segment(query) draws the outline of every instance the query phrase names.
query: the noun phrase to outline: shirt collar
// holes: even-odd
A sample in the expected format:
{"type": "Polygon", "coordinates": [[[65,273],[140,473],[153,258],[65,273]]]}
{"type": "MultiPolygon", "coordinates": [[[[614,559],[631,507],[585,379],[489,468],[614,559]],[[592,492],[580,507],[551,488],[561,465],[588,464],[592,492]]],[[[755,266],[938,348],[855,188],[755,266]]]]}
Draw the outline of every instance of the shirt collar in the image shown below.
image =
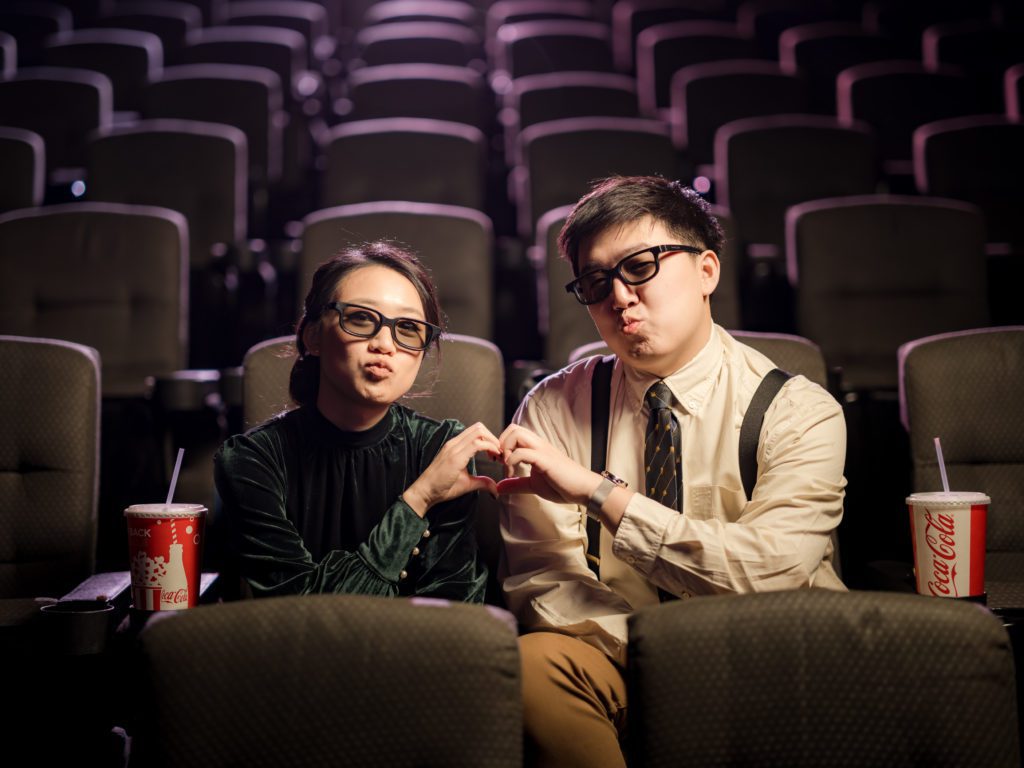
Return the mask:
{"type": "MultiPolygon", "coordinates": [[[[719,369],[724,350],[717,326],[713,325],[711,329],[710,338],[698,354],[682,367],[664,379],[673,395],[678,407],[692,415],[698,415],[704,402],[710,394],[719,369]]],[[[659,380],[656,376],[636,370],[626,364],[622,365],[629,400],[637,413],[646,408],[645,401],[645,393],[653,383],[659,380]]]]}

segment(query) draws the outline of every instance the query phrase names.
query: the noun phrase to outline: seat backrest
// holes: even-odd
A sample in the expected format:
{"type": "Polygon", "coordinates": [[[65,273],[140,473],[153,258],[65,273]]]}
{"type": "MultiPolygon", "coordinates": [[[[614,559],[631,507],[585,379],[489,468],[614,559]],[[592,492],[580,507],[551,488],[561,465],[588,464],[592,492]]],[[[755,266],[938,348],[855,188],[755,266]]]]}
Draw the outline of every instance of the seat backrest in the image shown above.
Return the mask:
{"type": "Polygon", "coordinates": [[[303,68],[306,57],[306,42],[302,34],[294,30],[275,27],[253,26],[225,26],[200,29],[189,34],[184,55],[185,64],[220,63],[267,67],[275,72],[280,80],[286,109],[293,109],[298,101],[293,88],[294,79],[303,68]]]}
{"type": "Polygon", "coordinates": [[[986,111],[997,112],[1003,108],[1001,78],[1006,69],[1021,60],[1021,51],[1024,47],[1024,30],[1017,25],[998,24],[988,19],[972,20],[937,24],[925,29],[922,38],[922,57],[926,67],[937,68],[945,65],[959,67],[971,79],[980,98],[980,102],[986,111]]]}
{"type": "Polygon", "coordinates": [[[1007,69],[1003,77],[1004,99],[1007,116],[1016,121],[1021,121],[1024,114],[1024,64],[1017,64],[1007,69]]]}
{"type": "Polygon", "coordinates": [[[100,361],[96,350],[69,342],[0,335],[0,471],[6,479],[0,486],[0,504],[4,521],[0,538],[0,598],[47,596],[60,597],[93,571],[99,463],[100,361]]]}
{"type": "MultiPolygon", "coordinates": [[[[599,342],[599,335],[586,308],[578,303],[563,287],[573,279],[571,265],[558,253],[557,238],[573,206],[569,204],[546,213],[539,219],[534,261],[541,267],[538,273],[538,326],[545,341],[545,361],[550,368],[557,368],[568,362],[574,362],[577,349],[592,342],[599,342]]],[[[739,291],[740,259],[742,255],[738,247],[734,224],[730,213],[725,209],[712,206],[712,212],[726,233],[723,251],[719,254],[721,269],[719,284],[711,298],[712,314],[715,322],[729,329],[741,327],[739,291]]],[[[595,351],[587,354],[599,354],[595,351]]]]}
{"type": "Polygon", "coordinates": [[[921,194],[959,199],[975,204],[985,213],[988,241],[1024,246],[1024,226],[1020,214],[1024,201],[1020,180],[1024,172],[1024,125],[998,115],[956,118],[921,125],[913,134],[914,168],[917,187],[921,194]]]}
{"type": "Polygon", "coordinates": [[[377,202],[335,207],[310,214],[304,221],[303,248],[298,278],[300,307],[317,266],[344,247],[380,240],[396,241],[416,252],[433,274],[443,312],[448,317],[448,331],[488,339],[493,338],[493,229],[490,219],[480,211],[462,207],[410,202],[377,202]]]}
{"type": "Polygon", "coordinates": [[[550,20],[527,21],[503,25],[498,31],[496,49],[496,69],[512,80],[523,76],[553,72],[584,71],[613,71],[610,32],[607,26],[597,21],[556,19],[550,20]]]}
{"type": "Polygon", "coordinates": [[[282,127],[283,94],[279,77],[269,68],[227,64],[194,64],[168,68],[146,89],[142,109],[143,117],[150,119],[178,119],[231,125],[244,132],[248,146],[250,179],[255,183],[275,182],[281,175],[283,146],[282,127]]]}
{"type": "Polygon", "coordinates": [[[129,4],[120,4],[111,9],[103,18],[102,23],[104,27],[136,30],[154,34],[160,39],[163,51],[163,58],[166,65],[181,65],[187,35],[202,26],[202,15],[197,7],[178,0],[134,0],[129,4]]]}
{"type": "Polygon", "coordinates": [[[208,265],[215,247],[235,245],[245,240],[247,221],[248,150],[245,134],[231,125],[167,119],[139,121],[124,127],[114,127],[95,136],[88,147],[88,196],[91,200],[159,206],[179,211],[189,222],[191,264],[200,267],[208,265]]]}
{"type": "Polygon", "coordinates": [[[305,67],[312,68],[315,62],[314,50],[318,41],[328,35],[328,15],[326,7],[321,3],[302,0],[238,0],[227,4],[226,24],[237,26],[264,26],[288,29],[301,33],[305,42],[305,67]]]}
{"type": "Polygon", "coordinates": [[[758,55],[757,45],[752,39],[742,36],[734,23],[722,21],[683,21],[658,24],[642,31],[636,39],[636,73],[640,103],[645,115],[654,116],[669,106],[670,83],[673,75],[681,68],[695,64],[732,59],[755,59],[758,55]]]}
{"type": "Polygon", "coordinates": [[[488,47],[489,60],[493,63],[498,30],[502,25],[525,21],[559,19],[571,19],[588,20],[593,18],[595,8],[589,0],[496,0],[487,7],[485,26],[485,40],[488,47]]]}
{"type": "Polygon", "coordinates": [[[878,195],[829,199],[804,203],[790,208],[787,214],[787,268],[796,292],[797,326],[800,334],[820,345],[827,361],[842,368],[844,390],[895,390],[897,382],[896,351],[901,343],[923,336],[986,325],[988,317],[984,252],[984,222],[980,210],[967,204],[943,199],[878,195]]]}
{"type": "Polygon", "coordinates": [[[557,207],[575,202],[588,191],[594,180],[614,175],[659,175],[676,178],[676,155],[665,126],[660,122],[635,118],[586,117],[552,121],[528,127],[520,135],[520,154],[524,163],[516,178],[520,236],[532,239],[537,219],[544,213],[557,207]]]}
{"type": "Polygon", "coordinates": [[[844,124],[860,119],[876,131],[882,160],[909,161],[911,157],[911,137],[914,129],[928,122],[975,113],[976,99],[968,80],[956,69],[927,70],[921,63],[902,61],[885,61],[857,65],[844,70],[837,77],[837,115],[844,124]]]}
{"type": "Polygon", "coordinates": [[[479,606],[430,601],[384,599],[353,595],[316,595],[244,601],[198,608],[159,622],[151,622],[141,635],[138,673],[142,686],[139,735],[133,749],[147,765],[171,767],[201,764],[213,768],[262,763],[285,765],[338,760],[370,768],[409,765],[486,765],[495,768],[517,768],[523,764],[519,668],[516,633],[507,614],[479,606]],[[409,680],[420,680],[424,689],[410,696],[409,680]]]}
{"type": "Polygon", "coordinates": [[[85,166],[86,137],[92,131],[109,127],[112,121],[113,107],[113,91],[109,79],[100,73],[86,70],[50,67],[21,68],[11,80],[0,80],[0,124],[32,131],[43,137],[49,171],[57,168],[85,166]]]}
{"type": "Polygon", "coordinates": [[[866,125],[841,126],[835,118],[813,115],[779,115],[738,120],[723,125],[715,134],[716,198],[736,219],[740,239],[746,244],[772,244],[782,252],[785,240],[785,211],[792,205],[811,200],[849,195],[873,194],[876,190],[880,172],[874,136],[866,125]]]}
{"type": "Polygon", "coordinates": [[[357,120],[398,117],[415,117],[464,123],[481,129],[487,126],[487,110],[485,100],[485,84],[481,74],[472,68],[422,64],[401,64],[360,68],[350,73],[348,79],[348,96],[352,107],[345,119],[357,120]]]}
{"type": "Polygon", "coordinates": [[[65,339],[98,349],[103,367],[103,396],[142,396],[147,390],[145,377],[166,374],[184,367],[186,361],[188,304],[187,299],[188,240],[186,220],[178,213],[159,208],[96,203],[77,203],[16,211],[0,216],[0,333],[65,339]]]}
{"type": "Polygon", "coordinates": [[[111,28],[75,30],[52,39],[47,45],[44,58],[49,66],[79,68],[99,72],[110,79],[114,94],[114,110],[136,111],[140,109],[144,90],[148,83],[160,73],[163,65],[163,51],[160,38],[151,33],[130,29],[111,28]]]}
{"type": "Polygon", "coordinates": [[[422,21],[438,21],[458,24],[473,29],[480,29],[482,25],[482,13],[470,3],[445,0],[378,0],[365,11],[362,17],[362,27],[380,24],[422,21]]]}
{"type": "Polygon", "coordinates": [[[43,60],[46,42],[51,36],[71,31],[73,24],[72,16],[69,10],[54,3],[23,2],[0,4],[0,28],[12,36],[17,42],[18,67],[30,67],[40,65],[43,60]]]}
{"type": "Polygon", "coordinates": [[[20,128],[0,127],[0,167],[4,167],[4,182],[0,187],[0,213],[15,209],[36,206],[42,203],[45,184],[45,149],[43,139],[36,133],[20,128]]]}
{"type": "Polygon", "coordinates": [[[1006,631],[992,614],[960,601],[881,592],[839,592],[812,589],[756,594],[705,597],[674,602],[636,612],[629,619],[630,764],[650,766],[678,765],[681,754],[692,764],[707,767],[826,765],[842,754],[842,763],[850,768],[982,765],[1005,768],[1020,764],[1012,649],[1006,631]]]}
{"type": "Polygon", "coordinates": [[[729,122],[742,118],[770,115],[801,113],[809,111],[809,100],[806,84],[798,77],[784,73],[774,61],[736,60],[691,65],[678,70],[672,78],[670,89],[670,118],[673,141],[677,147],[686,151],[692,163],[699,165],[713,163],[714,135],[718,128],[729,122]]]}
{"type": "Polygon", "coordinates": [[[710,20],[732,20],[735,8],[732,0],[620,0],[612,6],[613,53],[616,69],[625,72],[633,71],[634,64],[634,49],[639,43],[639,36],[651,28],[669,23],[710,20]]]}
{"type": "MultiPolygon", "coordinates": [[[[400,402],[421,413],[436,419],[454,418],[467,425],[482,421],[496,436],[504,429],[504,367],[500,351],[488,341],[455,334],[442,336],[440,361],[434,351],[426,355],[410,393],[400,402]]],[[[295,354],[294,336],[283,336],[257,344],[247,352],[244,363],[243,405],[245,428],[250,428],[293,406],[288,396],[288,381],[295,354]]]]}
{"type": "Polygon", "coordinates": [[[779,49],[779,37],[786,29],[805,24],[844,20],[852,22],[860,22],[860,5],[823,0],[744,0],[737,10],[737,26],[743,35],[757,41],[762,57],[777,58],[779,49]]]}
{"type": "Polygon", "coordinates": [[[462,25],[448,22],[410,21],[374,25],[361,30],[356,37],[357,59],[368,66],[409,63],[429,63],[456,66],[467,66],[483,57],[481,38],[477,32],[462,25]]]}
{"type": "Polygon", "coordinates": [[[325,138],[326,169],[324,173],[322,205],[330,206],[394,199],[398,192],[407,201],[461,206],[482,210],[484,201],[486,141],[480,130],[465,124],[418,118],[389,118],[341,124],[332,129],[325,138]]]}
{"type": "Polygon", "coordinates": [[[0,31],[0,78],[7,79],[13,76],[18,64],[17,57],[17,41],[13,36],[4,31],[0,31]]]}
{"type": "Polygon", "coordinates": [[[778,368],[795,375],[802,375],[825,389],[828,385],[826,363],[819,347],[808,339],[798,336],[787,334],[744,331],[730,331],[731,335],[744,344],[757,350],[773,361],[778,368]]]}
{"type": "Polygon", "coordinates": [[[808,83],[812,107],[818,112],[825,114],[836,114],[836,77],[843,69],[864,63],[898,58],[898,48],[891,39],[866,31],[861,24],[853,22],[832,21],[797,25],[782,32],[779,38],[779,61],[785,73],[802,75],[808,83]]]}
{"type": "Polygon", "coordinates": [[[1015,551],[1024,555],[1024,416],[1020,395],[1021,372],[1024,368],[1024,326],[979,329],[918,339],[902,345],[899,352],[901,418],[909,432],[914,469],[914,491],[928,491],[942,489],[933,439],[940,436],[951,489],[976,490],[987,493],[992,500],[987,527],[987,548],[996,551],[1015,551]]]}

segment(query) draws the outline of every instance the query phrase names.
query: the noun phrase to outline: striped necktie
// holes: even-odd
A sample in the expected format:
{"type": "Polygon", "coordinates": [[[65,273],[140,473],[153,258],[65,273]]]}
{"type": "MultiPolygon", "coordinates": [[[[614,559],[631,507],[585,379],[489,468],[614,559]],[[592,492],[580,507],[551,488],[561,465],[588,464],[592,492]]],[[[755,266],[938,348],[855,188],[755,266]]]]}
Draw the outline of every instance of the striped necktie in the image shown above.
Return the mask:
{"type": "Polygon", "coordinates": [[[646,496],[668,507],[681,511],[680,484],[680,471],[681,448],[679,424],[670,408],[671,393],[664,381],[658,381],[649,388],[646,397],[650,413],[645,440],[646,496]]]}

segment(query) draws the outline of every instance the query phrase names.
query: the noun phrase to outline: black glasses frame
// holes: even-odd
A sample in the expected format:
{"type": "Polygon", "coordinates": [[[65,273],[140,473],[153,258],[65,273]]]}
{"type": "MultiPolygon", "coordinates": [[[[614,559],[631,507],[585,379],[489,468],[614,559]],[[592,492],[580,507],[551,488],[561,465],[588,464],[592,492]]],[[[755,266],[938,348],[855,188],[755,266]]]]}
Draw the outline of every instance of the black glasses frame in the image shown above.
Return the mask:
{"type": "Polygon", "coordinates": [[[580,304],[589,305],[603,301],[612,291],[613,279],[617,278],[627,285],[633,286],[643,284],[654,278],[660,271],[660,255],[669,252],[685,252],[693,254],[702,254],[705,249],[687,245],[668,244],[650,247],[629,254],[620,259],[612,268],[600,268],[592,269],[565,285],[566,292],[572,293],[580,304]],[[650,275],[638,280],[629,279],[623,273],[622,268],[624,263],[633,258],[649,252],[654,258],[654,272],[650,275]],[[606,284],[607,288],[600,296],[587,300],[581,289],[583,279],[598,274],[602,274],[608,278],[606,284]]]}
{"type": "Polygon", "coordinates": [[[334,309],[338,314],[338,322],[341,329],[350,335],[360,338],[372,338],[378,334],[382,326],[387,326],[390,330],[392,338],[396,345],[412,351],[423,351],[443,332],[439,326],[416,318],[401,317],[391,318],[384,315],[376,309],[362,305],[335,301],[325,305],[323,310],[334,309]],[[353,308],[365,311],[377,318],[371,333],[357,333],[346,327],[343,322],[345,309],[353,308]],[[413,346],[399,339],[396,326],[401,321],[413,322],[425,326],[428,330],[422,347],[413,346]]]}

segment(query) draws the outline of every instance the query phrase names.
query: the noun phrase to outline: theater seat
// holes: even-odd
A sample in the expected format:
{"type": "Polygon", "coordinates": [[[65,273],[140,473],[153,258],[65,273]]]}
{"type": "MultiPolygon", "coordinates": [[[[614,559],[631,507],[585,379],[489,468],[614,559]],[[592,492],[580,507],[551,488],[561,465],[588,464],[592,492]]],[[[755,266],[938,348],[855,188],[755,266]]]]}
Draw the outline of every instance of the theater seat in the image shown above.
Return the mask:
{"type": "Polygon", "coordinates": [[[707,768],[774,767],[842,765],[851,768],[909,768],[922,765],[941,768],[975,765],[993,768],[1017,768],[1020,756],[1017,728],[1013,658],[1007,633],[995,617],[969,603],[914,595],[810,590],[699,598],[643,609],[629,619],[629,764],[654,768],[690,764],[707,768]]]}
{"type": "Polygon", "coordinates": [[[141,727],[133,746],[132,762],[153,766],[313,765],[322,764],[391,768],[419,766],[488,766],[492,768],[517,768],[523,764],[518,653],[510,617],[479,606],[346,595],[318,595],[267,599],[201,607],[150,624],[141,636],[139,717],[141,727]]]}

